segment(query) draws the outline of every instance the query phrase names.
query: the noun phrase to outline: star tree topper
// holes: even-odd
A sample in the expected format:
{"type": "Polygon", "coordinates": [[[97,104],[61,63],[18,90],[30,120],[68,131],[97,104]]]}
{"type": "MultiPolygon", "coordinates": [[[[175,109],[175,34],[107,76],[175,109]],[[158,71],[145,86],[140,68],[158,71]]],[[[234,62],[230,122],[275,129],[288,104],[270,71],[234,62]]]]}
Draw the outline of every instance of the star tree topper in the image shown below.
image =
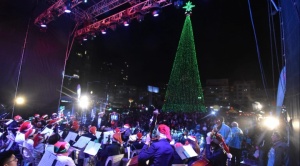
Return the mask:
{"type": "Polygon", "coordinates": [[[192,8],[196,6],[191,3],[193,2],[188,1],[184,7],[183,8],[187,11],[184,13],[191,13],[192,12],[192,8]]]}

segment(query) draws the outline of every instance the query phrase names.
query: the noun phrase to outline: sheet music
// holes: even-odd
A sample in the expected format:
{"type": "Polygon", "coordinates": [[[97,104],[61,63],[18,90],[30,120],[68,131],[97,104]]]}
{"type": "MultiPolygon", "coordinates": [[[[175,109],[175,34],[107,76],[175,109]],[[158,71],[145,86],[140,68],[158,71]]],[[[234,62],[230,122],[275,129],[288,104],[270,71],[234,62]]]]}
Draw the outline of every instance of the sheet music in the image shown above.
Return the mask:
{"type": "Polygon", "coordinates": [[[90,143],[91,138],[85,137],[86,136],[81,136],[79,139],[73,146],[80,148],[84,148],[88,143],[89,141],[90,143]]]}
{"type": "Polygon", "coordinates": [[[45,134],[50,135],[53,133],[53,130],[47,127],[45,127],[43,131],[42,130],[41,134],[45,134]]]}
{"type": "Polygon", "coordinates": [[[110,144],[112,142],[112,138],[114,133],[112,132],[114,131],[106,131],[108,132],[104,132],[103,135],[104,137],[102,141],[103,144],[106,144],[108,140],[109,134],[110,136],[110,144]]]}
{"type": "Polygon", "coordinates": [[[64,140],[64,141],[69,142],[70,140],[75,141],[75,140],[77,136],[77,134],[73,132],[69,132],[67,136],[64,140]]]}
{"type": "Polygon", "coordinates": [[[102,133],[103,132],[96,131],[96,135],[97,139],[99,139],[102,133]]]}
{"type": "Polygon", "coordinates": [[[100,143],[96,143],[92,141],[90,141],[86,147],[84,151],[84,153],[91,154],[89,155],[95,156],[101,147],[101,144],[100,143]]]}
{"type": "Polygon", "coordinates": [[[198,155],[194,150],[192,147],[193,146],[187,145],[183,145],[185,146],[178,147],[175,149],[178,154],[183,161],[184,159],[194,157],[198,155]]]}
{"type": "Polygon", "coordinates": [[[64,131],[60,131],[59,134],[61,138],[64,131]]]}
{"type": "Polygon", "coordinates": [[[56,155],[48,151],[45,151],[45,152],[43,156],[38,165],[38,166],[42,166],[51,165],[53,164],[54,160],[56,160],[56,155]]]}
{"type": "Polygon", "coordinates": [[[4,124],[7,126],[14,121],[11,119],[9,121],[4,124]]]}

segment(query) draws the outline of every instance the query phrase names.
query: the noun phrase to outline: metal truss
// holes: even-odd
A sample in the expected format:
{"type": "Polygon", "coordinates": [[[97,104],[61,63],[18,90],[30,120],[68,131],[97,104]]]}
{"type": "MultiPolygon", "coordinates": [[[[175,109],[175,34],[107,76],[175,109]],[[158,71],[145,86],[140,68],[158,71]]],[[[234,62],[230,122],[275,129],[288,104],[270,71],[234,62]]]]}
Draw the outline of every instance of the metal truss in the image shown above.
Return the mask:
{"type": "MultiPolygon", "coordinates": [[[[64,12],[65,8],[65,4],[67,0],[58,0],[51,6],[37,17],[34,22],[35,25],[40,26],[43,22],[43,24],[47,24],[52,21],[57,17],[61,16],[64,12]]],[[[82,3],[82,0],[72,0],[70,1],[71,5],[70,7],[71,9],[75,7],[81,3],[82,3]]],[[[51,2],[53,2],[52,0],[51,2]]]]}
{"type": "Polygon", "coordinates": [[[142,15],[148,13],[153,6],[153,4],[158,4],[161,8],[171,4],[170,0],[102,0],[94,5],[90,7],[86,10],[82,10],[78,5],[84,1],[82,0],[50,0],[48,2],[55,3],[37,17],[34,22],[36,26],[41,26],[41,24],[47,24],[63,14],[65,9],[65,5],[67,1],[71,2],[71,7],[72,11],[70,14],[71,18],[79,25],[86,21],[93,23],[75,32],[75,36],[79,36],[93,31],[99,30],[100,27],[106,26],[114,26],[111,24],[116,24],[121,23],[123,18],[129,19],[133,19],[137,17],[142,14],[142,15]],[[97,21],[96,17],[127,3],[129,3],[131,7],[99,21],[97,21]]]}
{"type": "Polygon", "coordinates": [[[126,9],[113,15],[101,20],[91,24],[83,28],[76,31],[75,33],[75,37],[80,36],[101,30],[101,28],[106,27],[111,27],[124,21],[124,19],[129,19],[131,20],[138,17],[139,15],[149,13],[153,6],[153,4],[158,4],[162,7],[168,6],[172,3],[166,0],[145,0],[145,1],[138,3],[133,6],[126,9]]]}

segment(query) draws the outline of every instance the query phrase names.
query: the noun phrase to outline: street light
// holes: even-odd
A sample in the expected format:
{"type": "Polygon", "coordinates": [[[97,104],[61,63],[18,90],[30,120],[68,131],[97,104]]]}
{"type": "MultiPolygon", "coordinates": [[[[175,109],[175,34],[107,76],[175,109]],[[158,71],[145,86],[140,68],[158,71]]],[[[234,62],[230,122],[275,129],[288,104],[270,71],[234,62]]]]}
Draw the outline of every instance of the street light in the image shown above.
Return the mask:
{"type": "Polygon", "coordinates": [[[130,105],[128,106],[131,107],[131,104],[134,100],[130,98],[129,101],[130,105]]]}
{"type": "Polygon", "coordinates": [[[24,97],[19,96],[20,97],[18,97],[15,99],[15,103],[18,105],[22,105],[26,102],[25,101],[24,97]]]}

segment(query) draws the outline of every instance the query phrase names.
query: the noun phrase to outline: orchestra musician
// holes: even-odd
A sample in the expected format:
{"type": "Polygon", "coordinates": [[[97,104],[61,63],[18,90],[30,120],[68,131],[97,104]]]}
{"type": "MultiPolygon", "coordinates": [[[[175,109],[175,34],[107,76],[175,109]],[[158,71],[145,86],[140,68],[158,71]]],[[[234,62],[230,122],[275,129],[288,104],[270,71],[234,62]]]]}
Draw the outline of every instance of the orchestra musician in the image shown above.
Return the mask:
{"type": "Polygon", "coordinates": [[[122,140],[125,142],[127,142],[129,139],[130,134],[131,136],[131,132],[130,125],[128,124],[126,124],[123,126],[124,130],[122,133],[122,140]]]}
{"type": "Polygon", "coordinates": [[[105,116],[104,118],[105,113],[103,112],[99,112],[97,117],[95,118],[94,119],[91,124],[92,126],[96,126],[97,127],[97,131],[102,131],[105,126],[106,126],[108,121],[107,120],[105,116]]]}
{"type": "Polygon", "coordinates": [[[99,151],[98,155],[99,163],[98,161],[97,166],[104,166],[107,158],[110,156],[121,154],[123,152],[122,150],[122,146],[123,142],[121,136],[121,134],[118,129],[113,135],[112,140],[112,144],[109,144],[103,147],[104,148],[100,151],[99,151]]]}
{"type": "Polygon", "coordinates": [[[19,129],[16,134],[15,141],[17,144],[22,145],[23,145],[23,143],[25,140],[25,135],[28,131],[32,129],[33,127],[30,121],[26,121],[22,123],[19,129]]]}
{"type": "Polygon", "coordinates": [[[45,142],[44,135],[39,133],[37,134],[33,137],[33,149],[35,149],[31,152],[34,154],[32,154],[35,159],[35,161],[34,159],[35,165],[39,165],[38,164],[40,161],[42,157],[45,150],[45,145],[44,140],[45,142]]]}
{"type": "MultiPolygon", "coordinates": [[[[95,141],[95,139],[97,143],[98,141],[97,142],[96,132],[97,128],[95,126],[92,126],[89,128],[89,132],[82,135],[81,136],[87,137],[92,139],[89,141],[95,141]]],[[[82,157],[84,157],[83,160],[83,166],[87,166],[88,164],[89,154],[84,153],[84,156],[79,155],[82,157]]],[[[80,153],[83,153],[81,150],[80,153]]]]}
{"type": "Polygon", "coordinates": [[[193,157],[188,159],[187,163],[189,164],[187,165],[190,165],[196,161],[197,161],[200,155],[200,147],[197,140],[195,136],[188,136],[186,141],[185,144],[186,145],[190,145],[193,149],[198,155],[199,156],[193,157]]]}
{"type": "Polygon", "coordinates": [[[172,163],[172,159],[174,151],[173,147],[169,144],[172,139],[170,133],[170,128],[164,124],[160,124],[157,129],[156,135],[158,136],[158,141],[153,141],[150,145],[151,140],[150,138],[150,134],[147,135],[146,141],[144,146],[138,156],[138,161],[139,165],[146,162],[148,159],[149,161],[149,165],[152,166],[170,166],[172,163]]]}
{"type": "Polygon", "coordinates": [[[206,139],[206,146],[205,157],[209,160],[209,164],[213,166],[227,166],[227,158],[231,158],[231,154],[229,153],[229,149],[221,135],[215,131],[211,131],[213,132],[208,133],[206,139]]]}
{"type": "Polygon", "coordinates": [[[19,128],[18,128],[22,122],[23,120],[23,119],[20,115],[16,115],[15,117],[14,115],[14,118],[12,122],[8,125],[7,129],[11,131],[14,135],[15,137],[16,135],[16,133],[19,128]]]}
{"type": "Polygon", "coordinates": [[[72,158],[67,156],[69,155],[68,151],[70,147],[70,144],[66,142],[57,142],[54,146],[54,152],[55,152],[57,156],[56,160],[60,162],[63,165],[72,166],[76,166],[72,158]]]}
{"type": "Polygon", "coordinates": [[[109,119],[111,126],[111,128],[114,129],[118,127],[118,122],[120,117],[119,113],[113,112],[109,114],[109,117],[110,121],[109,119]]]}
{"type": "Polygon", "coordinates": [[[137,132],[137,136],[136,134],[137,138],[135,142],[134,140],[131,144],[131,150],[138,150],[143,148],[145,144],[142,140],[142,136],[143,136],[141,132],[139,132],[138,134],[137,132]]]}

